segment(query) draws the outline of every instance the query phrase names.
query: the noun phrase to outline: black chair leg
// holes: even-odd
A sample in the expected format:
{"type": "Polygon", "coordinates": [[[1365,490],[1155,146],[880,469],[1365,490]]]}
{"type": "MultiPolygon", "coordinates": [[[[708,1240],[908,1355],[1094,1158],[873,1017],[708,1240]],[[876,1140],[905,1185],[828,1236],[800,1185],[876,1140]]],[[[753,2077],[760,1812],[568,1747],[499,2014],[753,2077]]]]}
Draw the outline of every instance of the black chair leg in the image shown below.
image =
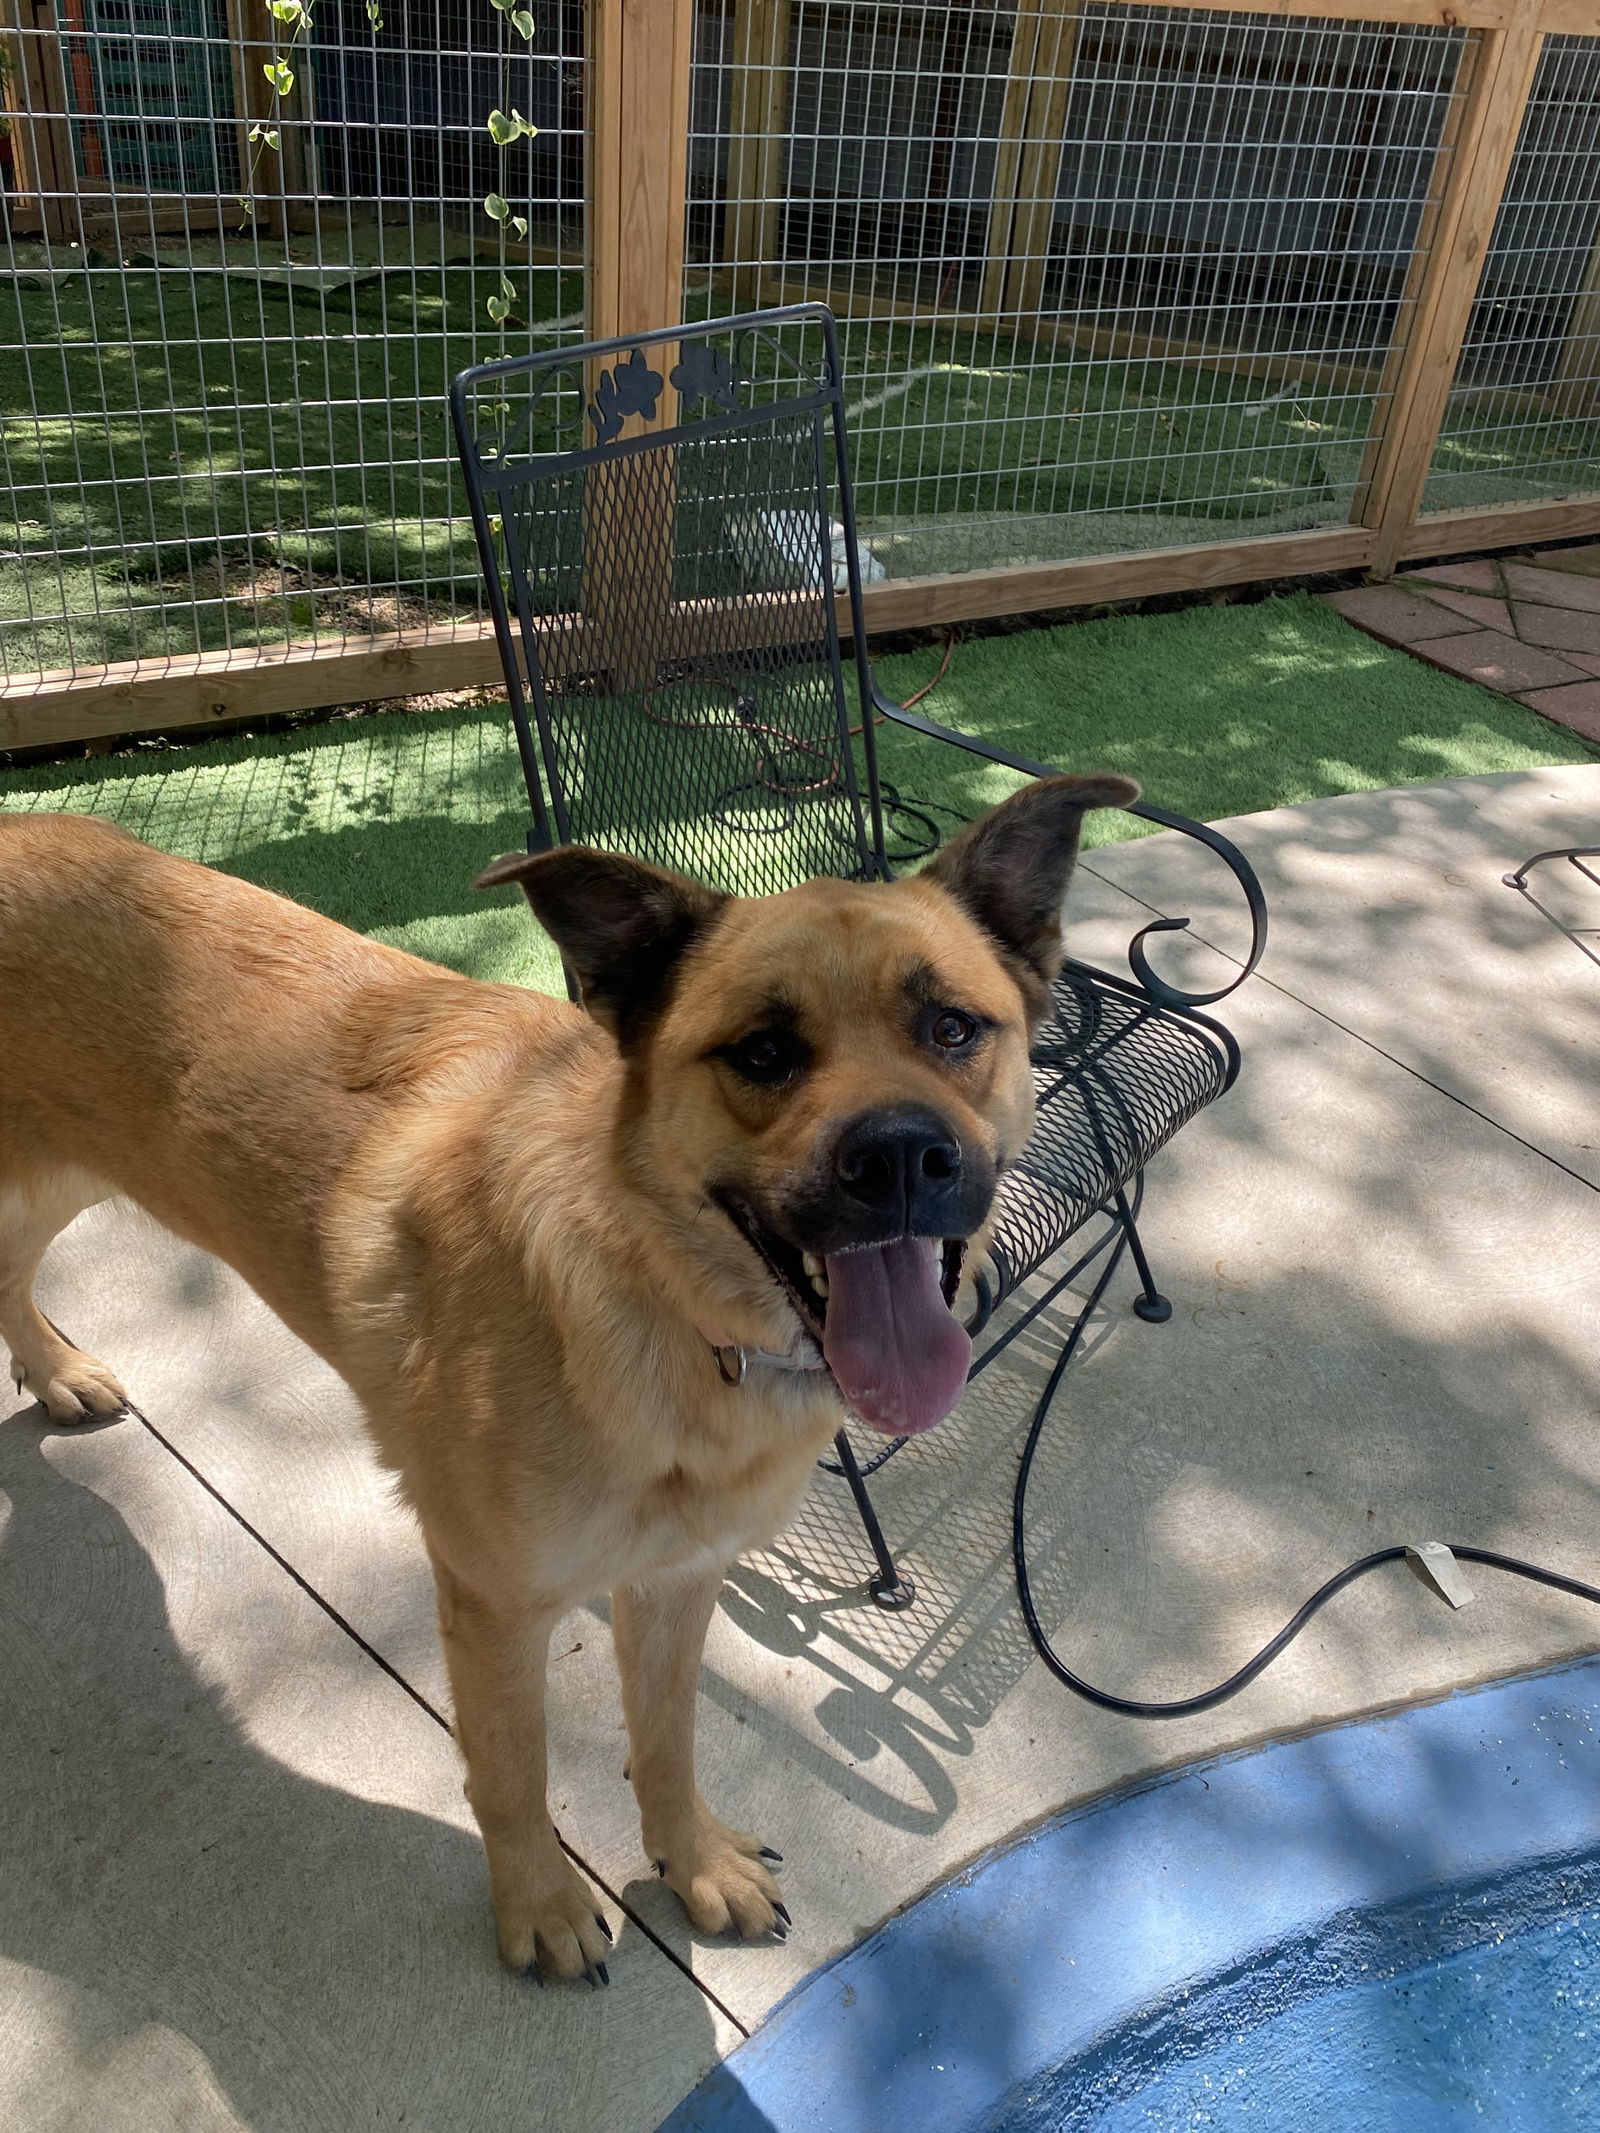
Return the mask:
{"type": "Polygon", "coordinates": [[[890,1553],[858,1463],[845,1431],[841,1430],[834,1441],[840,1466],[849,1485],[878,1566],[868,1582],[868,1589],[877,1606],[892,1611],[906,1608],[915,1599],[915,1582],[899,1569],[890,1553]]]}
{"type": "Polygon", "coordinates": [[[1142,1293],[1133,1303],[1134,1312],[1149,1323],[1163,1323],[1170,1319],[1173,1307],[1170,1301],[1156,1289],[1153,1277],[1132,1210],[1125,1192],[1119,1190],[1116,1196],[1116,1205],[1142,1285],[1142,1293]]]}

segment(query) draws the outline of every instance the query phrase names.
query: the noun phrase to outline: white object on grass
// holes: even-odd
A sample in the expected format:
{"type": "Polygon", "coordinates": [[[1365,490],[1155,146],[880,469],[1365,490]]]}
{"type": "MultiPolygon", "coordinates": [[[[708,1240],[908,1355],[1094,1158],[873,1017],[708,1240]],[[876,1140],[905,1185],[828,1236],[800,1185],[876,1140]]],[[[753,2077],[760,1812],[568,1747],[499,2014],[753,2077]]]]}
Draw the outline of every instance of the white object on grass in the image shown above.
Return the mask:
{"type": "MultiPolygon", "coordinates": [[[[804,513],[787,511],[763,511],[732,522],[730,529],[737,558],[749,577],[758,581],[771,580],[775,564],[785,570],[792,585],[805,586],[817,584],[815,522],[804,513]]],[[[848,555],[846,530],[838,521],[829,521],[833,590],[843,592],[848,584],[848,555]]],[[[859,540],[856,545],[862,583],[882,582],[889,575],[879,558],[859,540]]]]}

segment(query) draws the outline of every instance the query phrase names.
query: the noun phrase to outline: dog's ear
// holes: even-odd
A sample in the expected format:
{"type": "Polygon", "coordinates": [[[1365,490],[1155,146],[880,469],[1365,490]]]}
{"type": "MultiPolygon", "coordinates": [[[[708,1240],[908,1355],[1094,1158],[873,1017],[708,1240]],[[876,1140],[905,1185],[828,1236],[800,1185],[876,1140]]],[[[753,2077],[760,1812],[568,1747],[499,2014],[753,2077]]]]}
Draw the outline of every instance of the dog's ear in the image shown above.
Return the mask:
{"type": "Polygon", "coordinates": [[[621,855],[572,845],[534,855],[512,854],[495,861],[473,884],[478,890],[516,882],[577,979],[585,1008],[628,1049],[641,1040],[669,998],[679,961],[694,937],[716,918],[729,898],[686,878],[621,855]]]}
{"type": "Polygon", "coordinates": [[[1043,990],[1055,976],[1062,956],[1061,909],[1078,851],[1083,815],[1088,809],[1124,807],[1139,798],[1140,788],[1133,779],[1109,773],[1096,775],[1064,775],[1036,780],[968,826],[930,862],[923,875],[939,882],[991,935],[1024,985],[1032,1007],[1043,1008],[1043,990]]]}

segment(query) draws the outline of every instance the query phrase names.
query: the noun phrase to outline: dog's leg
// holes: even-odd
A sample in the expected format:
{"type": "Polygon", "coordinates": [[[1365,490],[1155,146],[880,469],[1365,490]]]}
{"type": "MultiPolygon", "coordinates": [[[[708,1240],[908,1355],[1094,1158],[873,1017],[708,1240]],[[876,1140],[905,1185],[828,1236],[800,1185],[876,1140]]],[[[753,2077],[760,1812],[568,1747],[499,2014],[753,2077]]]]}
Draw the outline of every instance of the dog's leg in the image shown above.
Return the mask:
{"type": "Polygon", "coordinates": [[[44,1319],[32,1297],[32,1284],[49,1242],[82,1210],[111,1195],[109,1188],[82,1172],[57,1171],[23,1181],[0,1181],[0,1340],[10,1351],[13,1382],[43,1404],[54,1422],[69,1423],[116,1415],[126,1408],[126,1396],[116,1377],[102,1364],[73,1346],[44,1319]]]}
{"type": "Polygon", "coordinates": [[[441,1630],[454,1697],[457,1740],[467,1763],[467,1793],[485,1843],[501,1956],[512,1971],[569,1978],[588,1974],[605,1956],[609,1940],[592,1890],[566,1859],[548,1813],[544,1698],[549,1637],[559,1614],[493,1601],[433,1556],[441,1630]]]}
{"type": "Polygon", "coordinates": [[[777,1884],[760,1860],[773,1857],[755,1838],[724,1825],[707,1806],[696,1788],[694,1738],[698,1676],[704,1638],[722,1581],[721,1569],[710,1575],[618,1589],[613,1595],[613,1628],[631,1745],[630,1775],[639,1805],[645,1848],[684,1905],[694,1926],[711,1934],[735,1928],[748,1938],[785,1927],[777,1884]]]}

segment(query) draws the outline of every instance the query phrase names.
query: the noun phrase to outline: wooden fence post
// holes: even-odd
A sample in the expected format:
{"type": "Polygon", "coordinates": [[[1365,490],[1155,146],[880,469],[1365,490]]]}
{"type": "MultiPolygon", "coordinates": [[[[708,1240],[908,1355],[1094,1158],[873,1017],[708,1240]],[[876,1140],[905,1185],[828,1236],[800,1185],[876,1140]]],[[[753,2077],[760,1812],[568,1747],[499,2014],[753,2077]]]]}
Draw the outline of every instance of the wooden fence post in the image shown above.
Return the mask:
{"type": "Polygon", "coordinates": [[[994,199],[990,214],[980,308],[984,313],[1016,313],[1021,328],[1041,310],[1064,146],[1064,129],[1083,0],[1024,0],[1017,10],[996,164],[994,199]]]}
{"type": "Polygon", "coordinates": [[[734,15],[734,52],[726,193],[726,222],[721,254],[730,269],[728,284],[734,309],[761,307],[775,278],[781,223],[781,192],[786,177],[785,154],[791,92],[792,0],[736,0],[734,15]]]}
{"type": "Polygon", "coordinates": [[[1447,176],[1435,211],[1430,203],[1418,241],[1431,239],[1381,441],[1373,455],[1359,517],[1376,535],[1369,571],[1378,578],[1392,575],[1419,512],[1483,267],[1520,132],[1545,34],[1536,8],[1504,27],[1476,32],[1480,46],[1463,61],[1471,68],[1447,176]]]}
{"type": "Polygon", "coordinates": [[[591,0],[591,134],[589,274],[586,295],[588,333],[593,338],[608,338],[677,323],[681,317],[694,0],[591,0]]]}
{"type": "Polygon", "coordinates": [[[49,0],[17,0],[7,13],[16,35],[7,39],[8,54],[14,59],[12,95],[15,192],[9,201],[11,229],[61,242],[76,234],[71,218],[76,181],[68,119],[68,100],[54,11],[49,0]]]}
{"type": "Polygon", "coordinates": [[[1592,418],[1600,409],[1600,237],[1596,238],[1589,255],[1584,278],[1566,325],[1551,400],[1552,410],[1563,419],[1592,418]]]}
{"type": "MultiPolygon", "coordinates": [[[[589,269],[585,294],[589,337],[608,340],[681,322],[694,0],[591,0],[591,139],[589,269]]],[[[610,650],[611,686],[636,693],[650,687],[663,654],[673,589],[676,486],[675,454],[651,452],[608,461],[589,470],[585,493],[584,612],[610,650]]],[[[665,382],[655,427],[672,422],[677,396],[665,382]]],[[[652,363],[665,376],[675,359],[670,342],[652,352],[652,363]]],[[[623,427],[624,438],[648,427],[636,416],[623,427]]]]}

